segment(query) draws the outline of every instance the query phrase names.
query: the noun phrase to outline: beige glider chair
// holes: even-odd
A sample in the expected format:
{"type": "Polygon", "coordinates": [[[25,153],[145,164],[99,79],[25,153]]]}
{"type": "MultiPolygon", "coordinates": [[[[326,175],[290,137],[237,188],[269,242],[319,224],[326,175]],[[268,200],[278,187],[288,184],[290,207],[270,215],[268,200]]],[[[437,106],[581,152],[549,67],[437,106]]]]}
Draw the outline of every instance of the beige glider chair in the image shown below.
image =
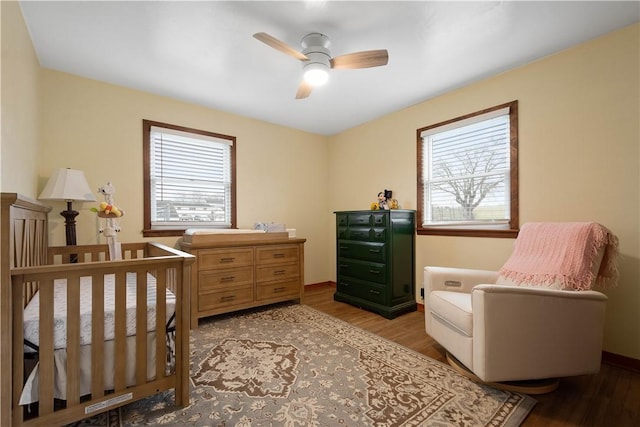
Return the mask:
{"type": "Polygon", "coordinates": [[[594,223],[530,223],[523,226],[514,244],[514,251],[505,265],[498,271],[474,270],[425,266],[424,272],[426,332],[446,349],[451,364],[484,382],[531,393],[546,393],[557,388],[557,381],[528,381],[597,373],[600,368],[606,295],[591,288],[616,285],[617,273],[615,262],[617,253],[617,238],[601,225],[594,223]]]}

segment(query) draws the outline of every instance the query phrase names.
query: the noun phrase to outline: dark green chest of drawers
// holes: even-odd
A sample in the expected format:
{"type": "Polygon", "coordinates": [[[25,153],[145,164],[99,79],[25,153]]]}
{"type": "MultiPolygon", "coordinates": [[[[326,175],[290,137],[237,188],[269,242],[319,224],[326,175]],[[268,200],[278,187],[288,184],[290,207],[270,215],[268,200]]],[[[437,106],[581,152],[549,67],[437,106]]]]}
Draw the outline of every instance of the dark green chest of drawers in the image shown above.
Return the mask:
{"type": "Polygon", "coordinates": [[[336,211],[337,252],[337,288],[333,298],[337,301],[346,302],[378,313],[388,318],[393,318],[404,312],[415,311],[417,307],[415,299],[415,212],[410,210],[368,211],[336,211]]]}

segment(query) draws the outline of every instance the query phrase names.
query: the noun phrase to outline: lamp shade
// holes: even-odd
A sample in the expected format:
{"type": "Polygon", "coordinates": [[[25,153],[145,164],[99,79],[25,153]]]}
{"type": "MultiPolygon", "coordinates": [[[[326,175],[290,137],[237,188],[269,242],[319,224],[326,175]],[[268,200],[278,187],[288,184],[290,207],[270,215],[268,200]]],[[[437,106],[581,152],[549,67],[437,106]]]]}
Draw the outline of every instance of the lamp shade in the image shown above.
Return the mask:
{"type": "Polygon", "coordinates": [[[78,201],[97,201],[90,188],[82,171],[70,169],[65,169],[61,168],[56,171],[49,179],[44,189],[38,198],[42,200],[55,200],[78,201]]]}

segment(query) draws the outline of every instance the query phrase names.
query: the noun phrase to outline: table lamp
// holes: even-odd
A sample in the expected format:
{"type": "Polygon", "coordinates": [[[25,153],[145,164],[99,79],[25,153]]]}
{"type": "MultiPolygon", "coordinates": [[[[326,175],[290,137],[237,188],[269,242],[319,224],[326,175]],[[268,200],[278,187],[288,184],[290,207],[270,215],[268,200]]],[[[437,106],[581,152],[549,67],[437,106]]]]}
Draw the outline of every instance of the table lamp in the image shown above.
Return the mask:
{"type": "Polygon", "coordinates": [[[71,247],[76,245],[76,238],[75,217],[80,213],[72,209],[72,201],[97,201],[90,188],[82,171],[65,168],[60,168],[49,179],[44,189],[38,198],[42,200],[63,200],[67,202],[67,210],[59,213],[65,218],[66,238],[66,244],[71,247]]]}

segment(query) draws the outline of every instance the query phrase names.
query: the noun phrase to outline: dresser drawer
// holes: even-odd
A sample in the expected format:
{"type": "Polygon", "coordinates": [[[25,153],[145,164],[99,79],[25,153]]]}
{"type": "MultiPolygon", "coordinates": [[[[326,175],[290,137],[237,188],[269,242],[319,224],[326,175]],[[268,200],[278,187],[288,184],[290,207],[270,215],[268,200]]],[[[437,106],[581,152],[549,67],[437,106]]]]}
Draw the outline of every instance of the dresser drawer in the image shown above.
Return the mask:
{"type": "Polygon", "coordinates": [[[343,239],[348,240],[349,236],[348,234],[349,230],[347,227],[338,227],[337,232],[337,238],[339,239],[343,239]]]}
{"type": "Polygon", "coordinates": [[[283,282],[264,284],[258,285],[256,288],[257,292],[256,299],[261,300],[276,298],[288,295],[294,296],[295,295],[299,295],[301,290],[301,285],[300,280],[296,279],[283,282]]]}
{"type": "Polygon", "coordinates": [[[253,266],[253,248],[243,248],[233,249],[227,248],[225,249],[219,249],[203,250],[198,253],[198,266],[199,270],[202,270],[218,268],[230,268],[248,266],[253,266]]]}
{"type": "Polygon", "coordinates": [[[256,268],[256,279],[257,283],[270,282],[268,281],[282,280],[289,279],[298,277],[299,273],[299,267],[297,263],[291,264],[267,266],[261,267],[256,268]]]}
{"type": "Polygon", "coordinates": [[[243,285],[251,285],[253,282],[253,267],[242,267],[244,268],[212,270],[205,270],[200,272],[199,275],[198,289],[200,294],[207,293],[226,288],[233,287],[237,287],[243,285]]]}
{"type": "Polygon", "coordinates": [[[367,227],[361,227],[353,226],[348,229],[346,235],[347,235],[346,239],[349,240],[367,241],[371,240],[372,232],[371,228],[367,227]]]}
{"type": "Polygon", "coordinates": [[[337,286],[337,291],[348,295],[366,300],[375,303],[382,304],[386,304],[386,290],[384,285],[368,283],[354,279],[339,276],[337,286]]]}
{"type": "Polygon", "coordinates": [[[353,226],[347,229],[342,232],[338,231],[338,239],[365,241],[386,242],[386,229],[377,227],[372,228],[358,227],[353,226]]]}
{"type": "Polygon", "coordinates": [[[389,216],[387,213],[379,212],[377,213],[373,213],[372,216],[372,225],[376,226],[377,227],[387,227],[389,224],[389,216]]]}
{"type": "Polygon", "coordinates": [[[386,251],[384,243],[370,242],[362,242],[340,241],[338,244],[338,257],[345,258],[355,258],[380,262],[384,262],[386,258],[386,251]]]}
{"type": "Polygon", "coordinates": [[[278,246],[274,246],[256,247],[256,264],[259,266],[275,264],[297,263],[299,259],[299,251],[297,245],[282,245],[278,246]]]}
{"type": "Polygon", "coordinates": [[[350,277],[384,284],[386,283],[387,271],[386,264],[354,260],[352,259],[338,258],[338,274],[343,275],[350,276],[350,277]]]}
{"type": "Polygon", "coordinates": [[[234,288],[212,293],[198,295],[198,310],[203,311],[239,304],[246,303],[253,301],[253,285],[245,286],[234,288]]]}
{"type": "Polygon", "coordinates": [[[369,226],[373,224],[373,214],[366,212],[368,213],[352,213],[348,214],[348,226],[369,226]]]}
{"type": "Polygon", "coordinates": [[[380,242],[385,242],[386,240],[387,229],[386,228],[382,228],[374,227],[371,231],[371,241],[380,242]]]}

